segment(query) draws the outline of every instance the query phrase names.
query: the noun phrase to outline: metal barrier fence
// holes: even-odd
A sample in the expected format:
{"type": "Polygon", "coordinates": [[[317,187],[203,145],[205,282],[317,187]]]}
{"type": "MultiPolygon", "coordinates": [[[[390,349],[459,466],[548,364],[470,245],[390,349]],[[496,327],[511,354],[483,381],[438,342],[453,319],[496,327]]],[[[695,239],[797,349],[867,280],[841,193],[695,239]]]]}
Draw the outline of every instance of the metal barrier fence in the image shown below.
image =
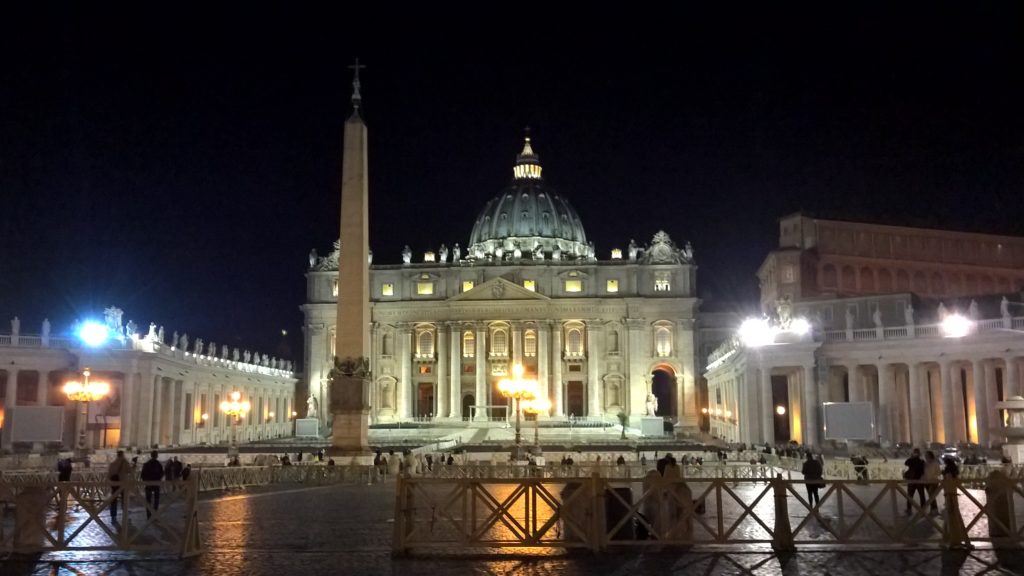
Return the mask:
{"type": "Polygon", "coordinates": [[[597,551],[618,547],[728,545],[769,545],[778,551],[807,547],[859,545],[969,547],[980,541],[997,546],[1018,546],[1024,542],[1024,487],[1021,480],[995,474],[978,487],[976,481],[947,480],[937,484],[908,484],[904,481],[829,481],[819,489],[820,501],[811,506],[805,481],[778,478],[765,482],[719,478],[665,478],[654,472],[643,478],[605,478],[596,474],[582,478],[446,478],[399,477],[397,487],[393,549],[397,555],[421,549],[564,548],[582,548],[597,551]]]}
{"type": "Polygon", "coordinates": [[[28,475],[21,477],[5,477],[0,480],[0,551],[23,553],[101,551],[168,552],[184,557],[201,553],[196,506],[198,479],[170,482],[148,482],[130,481],[120,482],[75,480],[66,482],[50,482],[28,475]],[[153,493],[158,494],[157,500],[151,500],[153,493]]]}
{"type": "MultiPolygon", "coordinates": [[[[641,478],[656,467],[653,463],[642,465],[635,462],[619,465],[612,463],[604,464],[584,463],[565,466],[555,463],[550,463],[543,466],[527,466],[504,463],[471,463],[450,465],[435,463],[431,470],[422,470],[416,475],[428,478],[498,478],[502,479],[523,478],[574,478],[589,477],[594,474],[607,478],[641,478]]],[[[683,465],[678,467],[683,478],[716,478],[762,480],[766,481],[776,477],[779,468],[764,464],[732,464],[706,463],[702,465],[683,465]]]]}

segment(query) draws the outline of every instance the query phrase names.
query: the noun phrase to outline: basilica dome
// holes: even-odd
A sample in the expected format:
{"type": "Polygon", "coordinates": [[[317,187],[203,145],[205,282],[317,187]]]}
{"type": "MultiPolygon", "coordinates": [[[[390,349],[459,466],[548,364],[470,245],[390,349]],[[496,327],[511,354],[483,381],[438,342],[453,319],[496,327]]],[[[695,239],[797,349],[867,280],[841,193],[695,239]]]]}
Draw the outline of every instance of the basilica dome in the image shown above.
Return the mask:
{"type": "Polygon", "coordinates": [[[504,191],[487,202],[475,221],[470,238],[469,253],[470,258],[505,260],[522,257],[536,259],[562,259],[593,258],[592,248],[588,244],[580,218],[568,201],[546,186],[542,178],[539,158],[532,149],[528,135],[522,151],[517,157],[513,181],[504,191]]]}

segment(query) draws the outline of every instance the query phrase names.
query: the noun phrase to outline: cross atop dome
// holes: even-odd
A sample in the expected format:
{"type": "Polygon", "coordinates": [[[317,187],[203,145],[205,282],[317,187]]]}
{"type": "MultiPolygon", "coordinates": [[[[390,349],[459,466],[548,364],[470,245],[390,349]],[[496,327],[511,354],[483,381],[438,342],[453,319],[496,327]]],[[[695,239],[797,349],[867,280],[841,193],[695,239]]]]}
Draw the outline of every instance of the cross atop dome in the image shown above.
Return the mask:
{"type": "Polygon", "coordinates": [[[539,160],[539,156],[532,150],[530,135],[530,129],[527,125],[525,129],[525,140],[523,149],[517,156],[514,168],[514,177],[517,179],[540,179],[542,170],[539,160]]]}
{"type": "Polygon", "coordinates": [[[359,70],[367,67],[364,65],[360,65],[358,58],[355,58],[355,62],[353,65],[349,65],[348,68],[354,70],[353,83],[353,93],[351,99],[354,110],[353,111],[354,115],[358,115],[361,104],[361,97],[360,90],[361,86],[359,78],[359,70]]]}

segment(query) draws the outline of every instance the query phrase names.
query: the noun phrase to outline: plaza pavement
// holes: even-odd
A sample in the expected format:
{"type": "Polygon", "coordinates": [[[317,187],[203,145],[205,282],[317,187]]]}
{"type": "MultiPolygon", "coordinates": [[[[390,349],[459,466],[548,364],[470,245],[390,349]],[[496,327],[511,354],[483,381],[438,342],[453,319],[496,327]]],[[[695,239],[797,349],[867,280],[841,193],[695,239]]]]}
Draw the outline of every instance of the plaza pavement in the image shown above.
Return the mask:
{"type": "Polygon", "coordinates": [[[78,574],[259,576],[314,575],[430,576],[504,574],[532,576],[587,576],[603,574],[621,576],[693,574],[875,575],[1024,574],[1024,554],[979,550],[968,552],[945,552],[938,550],[863,550],[836,552],[800,552],[783,559],[766,550],[738,551],[611,552],[596,556],[588,552],[565,553],[554,550],[539,556],[524,556],[506,553],[483,556],[464,554],[457,550],[445,555],[418,554],[408,558],[392,558],[391,551],[394,481],[370,486],[344,485],[312,488],[274,487],[204,496],[200,504],[201,530],[205,552],[197,558],[182,561],[170,556],[150,557],[89,554],[38,559],[5,559],[0,564],[2,576],[78,574]]]}

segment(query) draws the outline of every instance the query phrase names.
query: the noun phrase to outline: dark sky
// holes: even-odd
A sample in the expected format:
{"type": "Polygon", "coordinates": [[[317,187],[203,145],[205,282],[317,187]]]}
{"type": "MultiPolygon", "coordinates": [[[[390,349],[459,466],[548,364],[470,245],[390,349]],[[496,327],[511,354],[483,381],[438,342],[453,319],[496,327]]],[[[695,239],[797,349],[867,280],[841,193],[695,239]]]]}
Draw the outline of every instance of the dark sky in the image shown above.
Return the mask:
{"type": "Polygon", "coordinates": [[[590,4],[562,14],[541,3],[490,5],[444,14],[439,8],[412,14],[396,4],[365,14],[306,3],[257,7],[257,3],[48,4],[37,12],[0,14],[0,320],[20,315],[24,332],[35,332],[46,315],[59,330],[114,303],[143,326],[151,320],[204,339],[274,351],[285,328],[298,358],[306,259],[311,247],[325,254],[338,232],[341,125],[349,113],[351,59],[357,56],[369,67],[362,73],[365,117],[370,131],[371,246],[377,263],[397,263],[402,244],[419,254],[444,242],[466,245],[475,214],[508,183],[524,126],[531,125],[548,183],[572,201],[601,257],[632,238],[645,243],[659,229],[696,247],[701,295],[710,307],[725,308],[756,295],[755,268],[777,239],[777,217],[800,209],[835,217],[1024,235],[1024,16],[1019,3],[924,4],[894,13],[887,3],[850,3],[847,10],[817,11],[784,2],[756,11],[735,4],[715,13],[617,4],[614,13],[590,4]]]}

